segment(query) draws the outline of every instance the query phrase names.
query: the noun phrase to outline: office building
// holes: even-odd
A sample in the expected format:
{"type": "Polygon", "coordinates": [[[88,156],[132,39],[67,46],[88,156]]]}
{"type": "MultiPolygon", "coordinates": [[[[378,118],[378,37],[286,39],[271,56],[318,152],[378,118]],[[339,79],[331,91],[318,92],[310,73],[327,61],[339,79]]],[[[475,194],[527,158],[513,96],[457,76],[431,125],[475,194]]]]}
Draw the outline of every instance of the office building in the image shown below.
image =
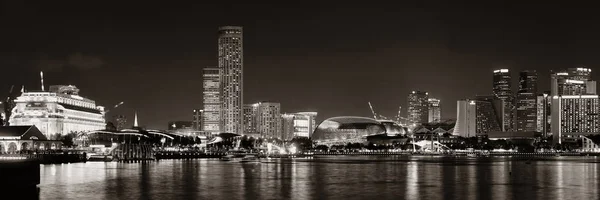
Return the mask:
{"type": "Polygon", "coordinates": [[[429,107],[428,108],[428,118],[429,118],[428,122],[433,123],[440,122],[441,118],[441,112],[440,99],[430,98],[428,100],[429,107]]]}
{"type": "Polygon", "coordinates": [[[522,71],[519,75],[519,87],[516,100],[516,131],[521,132],[529,132],[536,131],[537,127],[537,81],[538,77],[536,71],[522,71]]]}
{"type": "Polygon", "coordinates": [[[499,69],[493,71],[493,93],[495,98],[502,101],[502,107],[503,111],[502,112],[501,125],[502,131],[513,131],[514,125],[514,114],[515,110],[514,101],[514,97],[512,91],[512,86],[511,82],[512,80],[510,72],[508,69],[499,69]]]}
{"type": "Polygon", "coordinates": [[[428,94],[427,92],[417,91],[412,91],[408,96],[408,115],[407,117],[409,121],[409,123],[417,124],[422,123],[426,123],[430,120],[428,116],[429,112],[428,94]]]}
{"type": "Polygon", "coordinates": [[[245,135],[258,136],[257,133],[258,133],[257,126],[258,107],[258,103],[254,104],[244,104],[243,108],[244,122],[243,120],[244,128],[244,133],[245,135]]]}
{"type": "Polygon", "coordinates": [[[600,133],[600,100],[598,95],[564,95],[560,96],[553,96],[551,106],[551,127],[554,143],[561,143],[565,141],[569,142],[573,142],[580,136],[596,134],[600,133]]]}
{"type": "Polygon", "coordinates": [[[243,50],[243,38],[242,27],[230,26],[219,27],[218,42],[218,65],[220,72],[221,109],[220,124],[222,131],[239,134],[243,134],[243,50]]]}
{"type": "Polygon", "coordinates": [[[550,129],[550,121],[551,117],[550,113],[551,109],[550,104],[551,106],[551,98],[548,94],[550,93],[548,92],[545,93],[537,96],[537,100],[536,102],[537,106],[536,123],[536,131],[542,133],[543,136],[546,137],[549,135],[550,129]]]}
{"type": "Polygon", "coordinates": [[[294,117],[296,117],[292,114],[283,114],[281,115],[282,127],[282,134],[283,140],[290,140],[294,138],[295,137],[294,132],[294,117]]]}
{"type": "MultiPolygon", "coordinates": [[[[452,134],[464,137],[474,137],[478,135],[484,135],[490,132],[502,131],[500,125],[496,112],[494,99],[482,98],[477,98],[475,99],[457,100],[457,121],[452,134]]],[[[495,101],[499,103],[503,101],[495,101]]]]}
{"type": "Polygon", "coordinates": [[[201,109],[194,109],[192,115],[193,113],[193,129],[196,131],[202,131],[203,129],[203,115],[204,111],[201,109]]]}
{"type": "Polygon", "coordinates": [[[203,68],[203,110],[202,121],[203,131],[217,133],[221,132],[220,121],[220,117],[221,106],[220,95],[219,68],[203,68]]]}
{"type": "Polygon", "coordinates": [[[281,133],[282,128],[281,127],[281,111],[280,113],[281,108],[280,103],[270,102],[260,102],[255,106],[257,106],[256,119],[256,126],[258,134],[262,137],[268,138],[272,137],[273,138],[282,138],[283,136],[281,133]]]}

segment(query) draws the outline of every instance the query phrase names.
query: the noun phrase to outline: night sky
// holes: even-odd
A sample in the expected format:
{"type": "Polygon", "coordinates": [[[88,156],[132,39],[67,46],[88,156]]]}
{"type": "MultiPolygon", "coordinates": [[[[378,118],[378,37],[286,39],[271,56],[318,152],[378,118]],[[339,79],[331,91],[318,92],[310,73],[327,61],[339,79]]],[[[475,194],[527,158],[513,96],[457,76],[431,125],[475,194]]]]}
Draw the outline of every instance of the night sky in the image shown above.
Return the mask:
{"type": "Polygon", "coordinates": [[[527,69],[539,70],[541,91],[549,89],[549,70],[584,65],[594,70],[594,77],[598,78],[600,32],[598,28],[600,16],[592,5],[536,4],[469,4],[465,6],[457,3],[389,4],[364,5],[360,4],[243,4],[235,5],[213,4],[177,4],[167,1],[135,3],[95,4],[88,1],[61,3],[51,0],[36,4],[17,1],[0,2],[0,96],[5,96],[12,84],[17,92],[23,84],[28,89],[39,89],[39,71],[44,70],[46,87],[55,84],[72,84],[81,88],[81,95],[95,100],[98,104],[110,107],[124,100],[124,105],[108,114],[109,118],[116,114],[126,114],[132,124],[134,111],[138,110],[140,125],[166,130],[168,120],[192,120],[192,109],[202,107],[202,67],[217,65],[217,28],[224,25],[239,25],[244,27],[244,102],[271,101],[281,102],[283,112],[319,111],[319,119],[341,115],[371,116],[367,103],[371,101],[377,112],[392,117],[401,104],[406,115],[406,95],[413,90],[423,90],[442,100],[442,118],[456,118],[456,100],[476,95],[491,93],[493,68],[511,68],[516,86],[517,71],[527,69]]]}

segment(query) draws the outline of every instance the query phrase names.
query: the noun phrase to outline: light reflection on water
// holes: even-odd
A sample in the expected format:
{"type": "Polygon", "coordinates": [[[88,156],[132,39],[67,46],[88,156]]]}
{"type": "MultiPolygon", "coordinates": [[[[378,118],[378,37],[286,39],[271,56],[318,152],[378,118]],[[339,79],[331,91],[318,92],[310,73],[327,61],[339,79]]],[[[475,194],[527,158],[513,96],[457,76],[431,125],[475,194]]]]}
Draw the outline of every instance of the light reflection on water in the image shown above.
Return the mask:
{"type": "Polygon", "coordinates": [[[275,163],[243,163],[214,160],[167,160],[145,163],[110,163],[94,162],[71,164],[41,166],[40,199],[47,199],[374,199],[567,199],[596,199],[599,195],[598,169],[597,164],[600,159],[592,158],[583,159],[557,158],[528,162],[508,158],[466,159],[423,157],[361,157],[346,156],[308,159],[286,160],[279,160],[275,163]]]}

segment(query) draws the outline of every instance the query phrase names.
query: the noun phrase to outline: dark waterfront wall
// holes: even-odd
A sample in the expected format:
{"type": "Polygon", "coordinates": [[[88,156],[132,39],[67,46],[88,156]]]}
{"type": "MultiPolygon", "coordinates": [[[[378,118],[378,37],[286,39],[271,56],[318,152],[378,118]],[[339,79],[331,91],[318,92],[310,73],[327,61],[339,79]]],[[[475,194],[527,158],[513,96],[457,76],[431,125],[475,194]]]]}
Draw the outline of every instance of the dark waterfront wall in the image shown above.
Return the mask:
{"type": "Polygon", "coordinates": [[[36,160],[0,160],[0,194],[2,195],[2,199],[39,199],[39,191],[38,186],[40,183],[40,162],[36,160]],[[12,198],[6,198],[8,197],[14,197],[12,198]]]}

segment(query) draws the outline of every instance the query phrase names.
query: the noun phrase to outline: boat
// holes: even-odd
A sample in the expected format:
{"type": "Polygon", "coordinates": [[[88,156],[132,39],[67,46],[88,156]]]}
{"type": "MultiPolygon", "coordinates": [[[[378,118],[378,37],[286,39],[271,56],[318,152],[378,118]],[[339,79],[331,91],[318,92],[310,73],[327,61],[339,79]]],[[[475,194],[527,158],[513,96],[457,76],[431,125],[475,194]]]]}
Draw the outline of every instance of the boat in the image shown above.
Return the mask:
{"type": "Polygon", "coordinates": [[[229,161],[233,160],[234,156],[235,155],[226,155],[222,157],[219,159],[222,161],[229,161]]]}
{"type": "Polygon", "coordinates": [[[473,152],[470,152],[466,154],[468,158],[469,157],[477,157],[477,153],[473,152]]]}
{"type": "Polygon", "coordinates": [[[88,154],[87,159],[87,161],[94,161],[105,162],[109,162],[113,161],[113,157],[112,155],[98,154],[88,154]]]}
{"type": "Polygon", "coordinates": [[[252,162],[259,162],[259,161],[258,157],[257,157],[253,155],[248,155],[244,157],[243,157],[241,161],[239,161],[243,163],[252,162]]]}

